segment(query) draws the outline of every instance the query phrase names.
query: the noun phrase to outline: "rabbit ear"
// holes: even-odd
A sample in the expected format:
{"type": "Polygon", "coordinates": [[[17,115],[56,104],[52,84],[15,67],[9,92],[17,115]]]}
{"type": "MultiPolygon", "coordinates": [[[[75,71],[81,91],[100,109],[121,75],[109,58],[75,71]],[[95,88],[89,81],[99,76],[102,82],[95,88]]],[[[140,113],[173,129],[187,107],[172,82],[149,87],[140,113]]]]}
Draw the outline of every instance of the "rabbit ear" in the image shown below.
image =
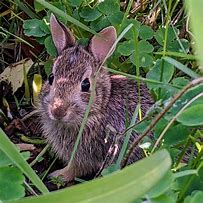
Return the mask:
{"type": "MultiPolygon", "coordinates": [[[[107,55],[115,41],[116,41],[117,37],[115,28],[113,26],[109,26],[97,34],[99,35],[94,35],[91,40],[89,46],[89,50],[91,51],[95,58],[99,60],[99,61],[103,61],[104,59],[107,55]]],[[[110,55],[112,54],[114,50],[110,53],[110,55]]]]}
{"type": "Polygon", "coordinates": [[[65,48],[69,47],[74,46],[75,42],[75,39],[71,32],[65,25],[58,21],[54,15],[52,13],[51,15],[50,22],[51,32],[52,38],[58,53],[60,56],[60,54],[65,48]]]}

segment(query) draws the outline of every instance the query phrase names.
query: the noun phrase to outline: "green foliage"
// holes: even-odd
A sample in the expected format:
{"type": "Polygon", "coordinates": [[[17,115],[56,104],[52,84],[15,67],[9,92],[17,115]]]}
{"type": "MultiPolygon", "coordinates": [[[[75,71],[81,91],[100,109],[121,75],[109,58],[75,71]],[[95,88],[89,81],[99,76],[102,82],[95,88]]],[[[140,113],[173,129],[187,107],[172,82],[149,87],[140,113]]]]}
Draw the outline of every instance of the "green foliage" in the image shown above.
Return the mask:
{"type": "MultiPolygon", "coordinates": [[[[174,95],[182,91],[185,86],[190,84],[191,80],[199,78],[202,73],[202,66],[203,40],[203,33],[201,16],[202,0],[172,1],[145,1],[140,7],[131,0],[127,1],[109,0],[102,1],[86,0],[49,1],[35,0],[33,9],[22,1],[15,0],[16,16],[21,17],[18,13],[25,12],[29,18],[23,21],[23,28],[24,34],[44,47],[44,51],[37,57],[34,71],[28,74],[28,79],[33,78],[34,74],[42,74],[42,79],[51,73],[53,58],[58,56],[52,40],[49,25],[50,14],[54,13],[58,19],[68,26],[74,34],[79,44],[88,45],[88,40],[91,36],[105,27],[111,25],[115,27],[119,37],[123,30],[125,34],[118,43],[115,52],[107,61],[108,70],[114,73],[124,75],[134,80],[140,80],[146,83],[154,98],[155,104],[149,112],[146,118],[141,118],[138,104],[132,119],[126,127],[125,140],[116,163],[104,169],[101,173],[104,178],[81,184],[75,187],[35,198],[17,200],[16,202],[42,202],[48,199],[51,202],[65,201],[76,202],[80,201],[87,202],[150,202],[155,203],[170,202],[203,202],[203,192],[202,141],[203,133],[201,129],[203,124],[203,99],[201,95],[203,91],[203,84],[192,84],[161,118],[152,130],[153,140],[149,137],[145,137],[139,144],[148,158],[120,171],[122,161],[128,151],[130,134],[134,131],[141,135],[151,124],[156,116],[174,99],[174,95]],[[168,171],[170,160],[166,151],[160,149],[167,149],[172,159],[171,171],[168,171]],[[187,25],[189,13],[192,31],[187,25]],[[126,33],[124,29],[132,24],[132,28],[126,33]],[[188,12],[182,12],[186,3],[188,12]],[[198,62],[196,56],[196,49],[200,57],[198,62]],[[197,49],[192,48],[193,43],[197,49]]],[[[10,145],[4,133],[1,131],[0,154],[0,201],[24,197],[25,189],[22,185],[24,179],[22,174],[23,172],[42,193],[46,194],[47,190],[38,177],[25,161],[28,155],[19,152],[14,146],[10,145]],[[14,175],[13,184],[10,184],[14,175]],[[11,196],[7,194],[12,191],[11,196]],[[9,179],[4,179],[5,175],[9,179]]],[[[1,44],[15,34],[11,28],[5,29],[4,19],[0,17],[2,24],[0,28],[0,37],[5,36],[1,44]]],[[[87,119],[90,107],[89,104],[85,115],[87,119]]],[[[17,27],[13,20],[10,26],[17,27]]],[[[81,130],[85,125],[85,118],[82,124],[81,130]]],[[[16,36],[19,41],[26,43],[21,39],[16,36]]]]}
{"type": "Polygon", "coordinates": [[[4,201],[5,200],[9,200],[16,199],[24,197],[25,193],[25,189],[22,185],[24,180],[24,177],[20,170],[14,167],[0,167],[0,199],[4,201]]]}
{"type": "MultiPolygon", "coordinates": [[[[74,203],[75,202],[116,202],[120,203],[125,202],[132,202],[143,196],[147,192],[156,185],[160,185],[165,186],[162,182],[162,177],[166,177],[166,182],[169,177],[164,175],[168,172],[170,167],[171,161],[169,154],[165,149],[156,153],[150,157],[137,162],[127,167],[121,171],[115,173],[99,179],[95,180],[70,188],[65,189],[54,193],[38,197],[28,199],[12,201],[18,203],[28,202],[26,203],[36,202],[34,203],[47,201],[51,203],[53,202],[60,201],[62,202],[67,200],[74,203]]],[[[151,193],[157,194],[156,190],[151,193]]],[[[164,189],[161,190],[164,191],[164,189]]]]}
{"type": "MultiPolygon", "coordinates": [[[[15,166],[11,160],[6,155],[1,149],[0,152],[0,200],[11,200],[21,198],[25,196],[25,189],[23,185],[24,179],[25,179],[21,171],[17,168],[15,166]]],[[[25,160],[29,158],[30,156],[30,154],[26,152],[22,153],[21,154],[25,160]]]]}
{"type": "Polygon", "coordinates": [[[184,125],[187,126],[199,126],[203,125],[203,104],[196,104],[198,105],[194,105],[188,108],[181,113],[181,115],[177,118],[177,122],[178,121],[184,125]]]}

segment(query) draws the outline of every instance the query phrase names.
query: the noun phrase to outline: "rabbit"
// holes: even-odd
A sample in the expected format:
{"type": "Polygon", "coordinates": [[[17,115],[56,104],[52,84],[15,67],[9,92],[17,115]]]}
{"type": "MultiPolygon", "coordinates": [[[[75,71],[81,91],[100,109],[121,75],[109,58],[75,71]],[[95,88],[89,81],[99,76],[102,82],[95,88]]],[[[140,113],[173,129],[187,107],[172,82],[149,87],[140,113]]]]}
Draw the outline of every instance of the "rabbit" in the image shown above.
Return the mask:
{"type": "MultiPolygon", "coordinates": [[[[59,159],[65,163],[65,167],[52,173],[50,177],[61,176],[64,181],[68,182],[72,181],[77,177],[83,177],[92,174],[96,174],[102,165],[108,153],[109,148],[116,135],[115,133],[110,133],[106,141],[107,130],[108,126],[112,126],[118,133],[122,133],[126,127],[126,117],[130,120],[138,102],[138,91],[136,82],[120,75],[110,75],[103,65],[97,76],[94,100],[89,113],[88,118],[73,160],[68,168],[67,166],[78,134],[89,100],[92,89],[93,81],[98,68],[106,57],[117,38],[116,31],[113,26],[106,27],[96,35],[92,37],[87,47],[83,47],[77,43],[71,31],[52,14],[50,20],[50,26],[52,38],[57,50],[58,56],[54,63],[52,72],[43,86],[39,98],[39,107],[40,119],[44,136],[59,159]]],[[[141,84],[141,108],[144,115],[154,102],[146,86],[141,84]]],[[[136,150],[132,157],[131,163],[141,158],[141,150],[136,150]]],[[[131,142],[138,135],[132,134],[131,142]]],[[[117,149],[121,148],[122,142],[121,140],[117,149]]]]}

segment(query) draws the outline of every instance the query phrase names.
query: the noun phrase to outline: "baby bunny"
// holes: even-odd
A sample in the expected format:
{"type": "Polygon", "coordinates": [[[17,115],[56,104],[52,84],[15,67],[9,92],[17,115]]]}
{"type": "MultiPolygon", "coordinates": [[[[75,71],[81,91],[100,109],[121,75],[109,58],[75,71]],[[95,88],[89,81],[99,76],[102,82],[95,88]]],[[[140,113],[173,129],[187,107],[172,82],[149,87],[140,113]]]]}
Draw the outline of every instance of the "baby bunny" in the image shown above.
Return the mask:
{"type": "MultiPolygon", "coordinates": [[[[47,81],[43,86],[40,96],[39,108],[40,118],[42,124],[43,134],[57,156],[67,164],[69,162],[82,120],[88,104],[95,74],[110,50],[117,38],[115,28],[111,26],[104,29],[97,35],[93,36],[87,47],[83,47],[77,44],[75,38],[68,28],[67,28],[52,15],[50,20],[51,32],[54,43],[57,49],[58,55],[53,66],[53,69],[47,81]]],[[[97,76],[96,89],[94,99],[83,133],[73,160],[68,168],[66,167],[53,173],[52,176],[61,176],[67,182],[74,180],[75,177],[79,177],[97,173],[104,161],[116,133],[110,133],[106,142],[108,126],[112,126],[118,133],[122,133],[125,129],[126,123],[126,119],[130,120],[138,102],[138,94],[137,83],[122,76],[114,75],[110,75],[106,69],[102,67],[97,76]]],[[[152,107],[153,101],[145,86],[141,83],[141,108],[144,115],[151,105],[152,107]]],[[[136,150],[132,157],[132,161],[138,160],[141,156],[141,150],[136,150]]],[[[121,140],[117,149],[121,148],[122,142],[121,140]]],[[[133,134],[131,141],[138,135],[133,134]]]]}

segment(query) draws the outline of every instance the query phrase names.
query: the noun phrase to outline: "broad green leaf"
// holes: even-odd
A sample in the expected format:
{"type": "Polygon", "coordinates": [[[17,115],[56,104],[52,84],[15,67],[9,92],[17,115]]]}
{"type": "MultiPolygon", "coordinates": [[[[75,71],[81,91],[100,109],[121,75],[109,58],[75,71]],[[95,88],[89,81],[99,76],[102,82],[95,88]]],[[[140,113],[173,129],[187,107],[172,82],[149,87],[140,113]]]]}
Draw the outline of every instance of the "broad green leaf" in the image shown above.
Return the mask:
{"type": "MultiPolygon", "coordinates": [[[[168,112],[165,116],[165,117],[167,120],[171,120],[174,115],[189,101],[193,98],[199,94],[203,92],[203,85],[198,85],[198,86],[191,88],[178,100],[176,102],[168,112]]],[[[192,105],[198,104],[202,104],[203,102],[203,98],[201,97],[199,98],[191,104],[194,104],[192,105]]]]}
{"type": "Polygon", "coordinates": [[[141,25],[140,22],[139,22],[135,19],[125,19],[121,26],[120,30],[121,32],[124,28],[125,30],[125,27],[132,23],[134,26],[133,25],[132,29],[129,30],[124,37],[127,39],[132,40],[134,39],[134,32],[137,32],[138,35],[138,31],[141,25]]]}
{"type": "Polygon", "coordinates": [[[80,15],[83,19],[84,18],[85,21],[93,21],[97,19],[102,15],[97,9],[88,7],[85,7],[85,9],[84,7],[80,13],[80,15]]]}
{"type": "Polygon", "coordinates": [[[139,34],[140,38],[144,40],[151,39],[153,38],[154,34],[154,32],[150,26],[144,25],[142,26],[141,26],[139,30],[139,34]]]}
{"type": "Polygon", "coordinates": [[[96,20],[92,22],[91,23],[91,28],[92,28],[97,31],[99,31],[104,28],[110,25],[110,23],[107,17],[108,16],[102,16],[96,20]]]}
{"type": "MultiPolygon", "coordinates": [[[[1,150],[0,151],[0,167],[8,166],[12,164],[14,163],[7,157],[9,156],[5,156],[7,155],[1,150]]],[[[21,152],[21,154],[26,161],[30,156],[30,153],[28,152],[21,152]]]]}
{"type": "Polygon", "coordinates": [[[199,126],[203,125],[203,104],[196,104],[198,105],[193,105],[184,110],[178,117],[177,120],[178,121],[184,125],[187,126],[199,126]]]}
{"type": "Polygon", "coordinates": [[[203,2],[202,0],[187,0],[186,3],[189,15],[190,15],[190,21],[192,29],[194,32],[194,39],[196,42],[194,45],[198,52],[199,59],[201,63],[202,66],[203,64],[203,57],[202,59],[203,53],[203,35],[202,18],[201,19],[202,14],[203,2]]]}
{"type": "Polygon", "coordinates": [[[176,77],[178,78],[174,78],[172,81],[173,84],[178,86],[182,87],[186,86],[189,82],[189,80],[184,77],[176,77]]]}
{"type": "Polygon", "coordinates": [[[187,196],[184,201],[184,203],[198,203],[203,202],[203,191],[196,191],[194,192],[193,192],[191,196],[187,196]]]}
{"type": "Polygon", "coordinates": [[[53,61],[51,60],[47,60],[44,64],[44,69],[47,76],[51,73],[53,64],[53,61]]]}
{"type": "Polygon", "coordinates": [[[165,134],[164,139],[164,144],[171,145],[179,144],[181,142],[187,139],[189,135],[189,129],[186,127],[180,124],[178,124],[174,126],[171,126],[165,134]]]}
{"type": "Polygon", "coordinates": [[[24,177],[20,170],[14,167],[0,167],[0,200],[11,200],[24,197],[25,193],[25,190],[22,184],[23,184],[24,180],[24,177]]]}
{"type": "Polygon", "coordinates": [[[154,49],[154,48],[149,42],[145,40],[141,40],[140,42],[139,40],[138,46],[140,55],[142,53],[152,53],[154,49]]]}
{"type": "Polygon", "coordinates": [[[162,194],[164,195],[161,195],[158,197],[151,199],[150,198],[150,203],[176,203],[176,200],[174,199],[170,196],[166,194],[162,194]]]}
{"type": "Polygon", "coordinates": [[[76,7],[78,7],[82,4],[83,0],[69,0],[69,1],[71,5],[71,6],[76,7]]]}
{"type": "Polygon", "coordinates": [[[45,7],[40,4],[34,0],[34,7],[36,12],[38,12],[42,11],[45,7]]]}
{"type": "Polygon", "coordinates": [[[149,67],[153,65],[153,57],[151,55],[144,53],[145,54],[140,54],[140,58],[139,56],[140,62],[140,66],[143,67],[149,67]]]}
{"type": "MultiPolygon", "coordinates": [[[[149,79],[151,79],[155,80],[160,81],[161,75],[161,68],[163,64],[163,75],[162,82],[167,83],[170,81],[174,73],[174,66],[169,63],[165,61],[165,62],[159,59],[158,59],[155,64],[153,68],[148,72],[146,77],[149,79]]],[[[158,88],[157,85],[153,84],[151,84],[147,83],[147,84],[150,89],[154,89],[158,88]]]]}
{"type": "Polygon", "coordinates": [[[120,7],[117,0],[106,0],[102,2],[97,6],[99,7],[97,7],[100,12],[106,15],[112,15],[112,13],[116,13],[116,12],[120,11],[120,7]]]}
{"type": "Polygon", "coordinates": [[[171,43],[167,45],[167,50],[174,52],[184,53],[188,53],[189,52],[190,44],[188,40],[184,39],[179,39],[179,41],[177,40],[172,41],[171,43]],[[181,42],[182,48],[180,45],[181,42]]]}
{"type": "Polygon", "coordinates": [[[24,31],[25,35],[30,36],[38,37],[42,37],[46,35],[47,33],[42,30],[41,27],[43,23],[42,20],[34,19],[28,19],[30,20],[25,20],[23,24],[24,31]]]}
{"type": "Polygon", "coordinates": [[[52,36],[48,36],[45,40],[44,42],[45,46],[46,49],[48,54],[51,56],[57,57],[55,56],[57,56],[57,52],[55,46],[51,37],[52,36]]]}
{"type": "MultiPolygon", "coordinates": [[[[155,38],[160,45],[163,45],[165,32],[165,28],[162,27],[158,29],[155,33],[155,38]]],[[[175,41],[176,36],[174,32],[172,27],[169,26],[168,31],[167,45],[168,44],[170,44],[174,39],[175,41]]],[[[175,32],[179,32],[178,31],[175,27],[175,32]]]]}
{"type": "Polygon", "coordinates": [[[119,43],[118,48],[119,49],[117,49],[120,54],[124,56],[128,56],[132,54],[134,50],[135,49],[133,40],[129,40],[127,41],[126,41],[119,43]]]}
{"type": "Polygon", "coordinates": [[[159,182],[156,186],[151,189],[153,190],[150,190],[147,194],[148,197],[153,198],[157,197],[163,194],[169,189],[170,189],[172,184],[173,184],[174,178],[174,177],[171,171],[169,171],[159,182]]]}
{"type": "Polygon", "coordinates": [[[44,33],[49,34],[51,33],[50,30],[48,23],[47,24],[48,19],[44,18],[42,21],[41,25],[40,23],[40,28],[44,33]]]}
{"type": "Polygon", "coordinates": [[[0,141],[1,139],[0,145],[0,149],[8,156],[10,160],[12,160],[15,165],[28,177],[39,190],[43,193],[48,193],[48,189],[46,187],[39,178],[34,171],[24,159],[20,153],[18,151],[16,147],[9,139],[0,127],[0,141]]]}
{"type": "Polygon", "coordinates": [[[107,16],[108,19],[113,26],[115,26],[120,25],[123,19],[124,13],[120,11],[119,11],[115,13],[114,13],[111,15],[107,16]]]}
{"type": "MultiPolygon", "coordinates": [[[[140,53],[139,56],[139,63],[140,67],[149,67],[153,65],[153,59],[151,55],[144,53],[140,53]]],[[[133,53],[130,57],[130,61],[135,65],[136,65],[136,59],[134,54],[133,53]]]]}
{"type": "Polygon", "coordinates": [[[186,66],[174,59],[169,57],[163,57],[163,61],[164,60],[173,65],[184,73],[191,77],[195,79],[196,78],[200,77],[198,74],[186,66]]]}
{"type": "Polygon", "coordinates": [[[105,177],[101,178],[81,184],[55,192],[37,197],[26,198],[24,199],[13,201],[13,203],[30,203],[34,202],[36,203],[47,202],[51,203],[60,202],[67,202],[67,201],[72,203],[77,202],[93,202],[102,203],[107,202],[128,203],[132,202],[141,197],[158,183],[162,179],[169,169],[171,164],[171,160],[169,155],[166,150],[162,150],[157,152],[151,156],[135,163],[135,164],[129,166],[120,171],[116,172],[105,177]]]}

